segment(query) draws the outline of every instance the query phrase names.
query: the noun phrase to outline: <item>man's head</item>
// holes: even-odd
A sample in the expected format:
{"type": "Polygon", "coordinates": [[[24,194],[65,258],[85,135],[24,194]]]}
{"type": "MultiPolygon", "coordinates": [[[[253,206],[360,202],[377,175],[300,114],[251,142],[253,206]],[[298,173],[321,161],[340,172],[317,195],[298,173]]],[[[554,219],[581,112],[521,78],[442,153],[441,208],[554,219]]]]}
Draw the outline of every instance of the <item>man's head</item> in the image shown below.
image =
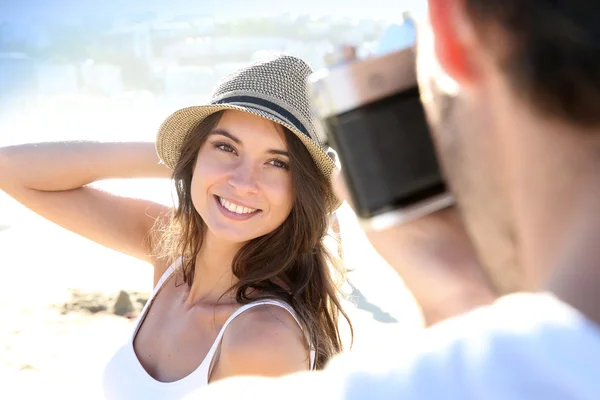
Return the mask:
{"type": "MultiPolygon", "coordinates": [[[[422,93],[447,179],[455,193],[471,237],[490,276],[500,290],[505,292],[539,285],[540,272],[521,267],[532,259],[521,238],[527,229],[522,226],[528,215],[544,210],[542,204],[544,197],[549,201],[561,196],[560,190],[569,187],[579,178],[571,169],[562,169],[569,157],[600,139],[600,8],[600,3],[587,0],[429,0],[427,15],[419,26],[419,79],[422,93]]],[[[546,220],[557,217],[549,214],[546,220]]]]}

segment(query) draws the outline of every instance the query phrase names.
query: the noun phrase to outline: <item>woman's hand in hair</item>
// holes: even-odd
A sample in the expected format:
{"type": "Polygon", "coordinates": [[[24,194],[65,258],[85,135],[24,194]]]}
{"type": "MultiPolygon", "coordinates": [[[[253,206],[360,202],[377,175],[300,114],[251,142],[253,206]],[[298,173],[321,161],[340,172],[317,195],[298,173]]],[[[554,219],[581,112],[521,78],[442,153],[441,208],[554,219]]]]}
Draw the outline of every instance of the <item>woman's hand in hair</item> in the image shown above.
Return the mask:
{"type": "MultiPolygon", "coordinates": [[[[449,208],[408,223],[397,225],[382,231],[367,231],[366,235],[380,255],[398,272],[421,307],[426,325],[430,325],[445,319],[468,311],[478,306],[492,302],[497,297],[479,264],[475,251],[454,208],[449,208]]],[[[342,199],[349,199],[343,179],[340,174],[335,174],[333,178],[334,191],[342,199]]]]}

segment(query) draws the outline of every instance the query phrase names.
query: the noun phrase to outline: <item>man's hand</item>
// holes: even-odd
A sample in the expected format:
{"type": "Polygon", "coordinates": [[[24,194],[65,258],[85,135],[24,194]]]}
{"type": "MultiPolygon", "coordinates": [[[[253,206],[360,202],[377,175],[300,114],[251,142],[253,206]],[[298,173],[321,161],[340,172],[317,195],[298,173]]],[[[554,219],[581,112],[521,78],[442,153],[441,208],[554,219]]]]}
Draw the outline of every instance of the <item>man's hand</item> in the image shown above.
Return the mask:
{"type": "MultiPolygon", "coordinates": [[[[372,231],[366,232],[367,237],[378,252],[400,275],[420,306],[427,326],[491,302],[497,297],[481,269],[474,249],[460,221],[454,208],[449,208],[408,223],[398,225],[382,231],[372,231]]],[[[338,173],[333,176],[333,187],[338,197],[344,200],[349,199],[342,176],[338,173]]]]}

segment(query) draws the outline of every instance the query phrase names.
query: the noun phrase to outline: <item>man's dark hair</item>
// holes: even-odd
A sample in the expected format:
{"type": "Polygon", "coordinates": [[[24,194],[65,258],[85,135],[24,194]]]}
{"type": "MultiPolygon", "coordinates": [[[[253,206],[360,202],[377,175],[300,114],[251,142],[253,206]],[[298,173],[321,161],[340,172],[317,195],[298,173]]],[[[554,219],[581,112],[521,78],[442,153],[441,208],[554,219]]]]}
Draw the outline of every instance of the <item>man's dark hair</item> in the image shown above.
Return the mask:
{"type": "Polygon", "coordinates": [[[478,29],[496,54],[499,65],[507,74],[515,91],[533,105],[538,111],[547,116],[560,118],[569,122],[584,126],[600,125],[600,1],[592,0],[465,0],[469,11],[478,29]]]}

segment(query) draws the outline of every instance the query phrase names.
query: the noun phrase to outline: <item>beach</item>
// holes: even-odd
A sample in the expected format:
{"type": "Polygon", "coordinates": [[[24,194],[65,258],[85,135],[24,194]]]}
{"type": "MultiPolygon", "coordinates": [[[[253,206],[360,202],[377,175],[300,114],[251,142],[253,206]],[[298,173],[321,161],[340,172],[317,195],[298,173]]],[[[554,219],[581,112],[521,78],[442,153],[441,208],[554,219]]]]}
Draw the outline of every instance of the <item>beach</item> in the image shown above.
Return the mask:
{"type": "MultiPolygon", "coordinates": [[[[0,289],[0,398],[5,399],[26,399],[59,396],[63,399],[80,398],[94,399],[103,397],[100,385],[102,369],[117,347],[130,340],[137,312],[152,290],[152,266],[107,249],[69,232],[24,209],[0,191],[0,253],[2,257],[0,289]],[[114,315],[114,301],[122,290],[129,294],[136,310],[125,316],[114,315]]],[[[145,94],[138,94],[122,99],[71,98],[44,99],[0,115],[0,145],[53,140],[104,140],[109,141],[152,140],[161,120],[179,106],[145,94]]],[[[367,242],[348,206],[344,205],[339,215],[350,281],[355,288],[355,297],[348,300],[346,305],[355,327],[355,351],[385,350],[386,343],[407,340],[420,329],[420,314],[396,273],[380,259],[367,242]]],[[[123,194],[142,197],[173,204],[169,181],[146,180],[142,181],[112,181],[102,183],[103,188],[123,194]]]]}

